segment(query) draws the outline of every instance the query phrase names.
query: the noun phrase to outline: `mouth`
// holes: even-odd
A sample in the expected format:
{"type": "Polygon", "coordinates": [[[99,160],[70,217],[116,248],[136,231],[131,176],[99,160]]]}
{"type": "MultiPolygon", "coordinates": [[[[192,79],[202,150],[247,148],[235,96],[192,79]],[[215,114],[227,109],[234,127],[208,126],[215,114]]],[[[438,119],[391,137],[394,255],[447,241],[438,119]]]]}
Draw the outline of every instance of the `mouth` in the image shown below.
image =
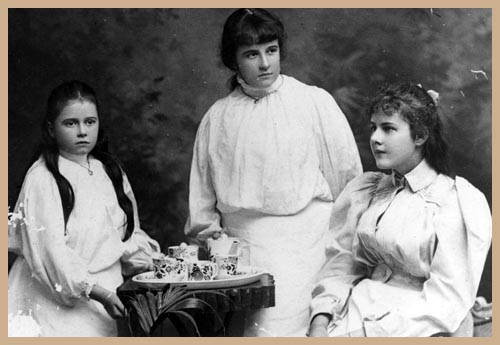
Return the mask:
{"type": "Polygon", "coordinates": [[[265,74],[261,74],[257,77],[259,78],[263,78],[268,77],[273,75],[273,73],[263,73],[265,74]]]}
{"type": "Polygon", "coordinates": [[[84,141],[80,141],[75,143],[77,145],[89,145],[90,143],[91,142],[84,141]]]}
{"type": "Polygon", "coordinates": [[[374,150],[373,153],[378,155],[380,154],[384,154],[387,152],[380,150],[374,150]]]}

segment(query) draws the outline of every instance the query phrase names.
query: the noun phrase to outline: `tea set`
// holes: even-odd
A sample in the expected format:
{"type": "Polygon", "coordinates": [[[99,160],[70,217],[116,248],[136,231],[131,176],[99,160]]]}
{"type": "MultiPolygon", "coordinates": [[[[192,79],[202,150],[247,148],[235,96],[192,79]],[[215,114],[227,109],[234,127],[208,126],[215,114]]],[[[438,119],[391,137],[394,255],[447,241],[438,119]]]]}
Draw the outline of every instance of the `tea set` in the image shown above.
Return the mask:
{"type": "Polygon", "coordinates": [[[167,248],[167,255],[160,253],[153,256],[154,272],[155,279],[167,279],[174,282],[187,281],[203,281],[229,279],[238,274],[238,263],[240,255],[240,242],[238,238],[234,237],[229,237],[224,234],[215,240],[211,238],[207,240],[207,247],[209,255],[209,260],[199,260],[199,246],[182,243],[177,246],[171,246],[167,248]]]}

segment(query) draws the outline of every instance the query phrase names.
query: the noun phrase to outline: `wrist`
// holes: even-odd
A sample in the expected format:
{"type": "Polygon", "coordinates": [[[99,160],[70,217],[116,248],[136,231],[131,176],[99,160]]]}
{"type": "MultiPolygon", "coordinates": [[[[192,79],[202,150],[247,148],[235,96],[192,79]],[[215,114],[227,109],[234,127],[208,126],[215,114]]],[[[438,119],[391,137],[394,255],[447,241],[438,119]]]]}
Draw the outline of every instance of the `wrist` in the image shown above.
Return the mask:
{"type": "Polygon", "coordinates": [[[113,293],[113,292],[106,289],[98,285],[94,285],[94,286],[90,294],[90,298],[94,299],[102,304],[106,303],[111,297],[113,293]]]}

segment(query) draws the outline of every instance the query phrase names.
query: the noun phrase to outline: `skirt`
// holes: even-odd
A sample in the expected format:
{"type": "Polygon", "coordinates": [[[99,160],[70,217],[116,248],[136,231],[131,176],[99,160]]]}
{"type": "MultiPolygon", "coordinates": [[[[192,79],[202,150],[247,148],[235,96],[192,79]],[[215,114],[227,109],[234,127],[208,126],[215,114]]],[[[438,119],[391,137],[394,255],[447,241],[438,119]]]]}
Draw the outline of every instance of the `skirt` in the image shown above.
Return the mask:
{"type": "Polygon", "coordinates": [[[298,337],[305,336],[308,328],[309,320],[309,307],[311,299],[311,292],[318,273],[325,261],[325,236],[328,230],[331,211],[333,203],[314,199],[309,205],[298,213],[292,215],[278,216],[243,210],[233,213],[222,214],[222,223],[230,235],[240,238],[243,250],[248,249],[249,263],[253,266],[261,268],[273,275],[275,283],[275,306],[250,313],[246,316],[244,336],[271,336],[282,337],[291,336],[298,337]]]}

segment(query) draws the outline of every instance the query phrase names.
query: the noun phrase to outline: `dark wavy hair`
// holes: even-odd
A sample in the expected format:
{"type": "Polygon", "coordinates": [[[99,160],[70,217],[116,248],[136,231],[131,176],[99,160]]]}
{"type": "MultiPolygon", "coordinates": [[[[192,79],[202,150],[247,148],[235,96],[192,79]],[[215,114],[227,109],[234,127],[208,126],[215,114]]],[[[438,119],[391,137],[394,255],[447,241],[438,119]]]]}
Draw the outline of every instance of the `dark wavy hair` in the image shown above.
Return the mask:
{"type": "Polygon", "coordinates": [[[380,87],[376,96],[371,100],[368,111],[369,117],[380,111],[390,116],[398,112],[409,125],[411,133],[414,139],[427,136],[427,139],[423,147],[423,156],[434,169],[439,173],[449,175],[448,146],[442,134],[442,124],[438,114],[438,108],[436,103],[426,90],[420,85],[408,82],[393,84],[386,84],[380,87]]]}
{"type": "MultiPolygon", "coordinates": [[[[227,19],[224,26],[220,50],[220,54],[223,64],[234,72],[238,71],[236,59],[236,54],[238,47],[245,45],[250,45],[267,43],[277,39],[280,50],[280,59],[285,59],[285,46],[286,34],[282,22],[277,17],[265,10],[256,8],[258,9],[239,9],[233,12],[227,19]]],[[[232,90],[238,85],[235,74],[228,81],[229,88],[232,90]]]]}
{"type": "MultiPolygon", "coordinates": [[[[36,159],[42,156],[48,169],[55,178],[58,188],[62,203],[65,226],[65,233],[68,220],[74,206],[74,192],[72,187],[68,180],[60,173],[58,164],[59,154],[59,149],[56,141],[50,132],[50,128],[56,119],[69,102],[76,100],[86,101],[94,104],[99,114],[99,104],[94,90],[86,84],[80,81],[73,80],[61,84],[53,89],[48,98],[47,106],[45,116],[42,125],[42,133],[39,147],[33,158],[36,159]]],[[[123,172],[118,162],[108,151],[108,141],[103,129],[100,126],[96,145],[90,153],[97,159],[102,162],[106,172],[112,182],[120,206],[126,215],[126,232],[124,241],[130,237],[134,228],[134,219],[132,202],[125,193],[123,186],[123,172]]]]}

